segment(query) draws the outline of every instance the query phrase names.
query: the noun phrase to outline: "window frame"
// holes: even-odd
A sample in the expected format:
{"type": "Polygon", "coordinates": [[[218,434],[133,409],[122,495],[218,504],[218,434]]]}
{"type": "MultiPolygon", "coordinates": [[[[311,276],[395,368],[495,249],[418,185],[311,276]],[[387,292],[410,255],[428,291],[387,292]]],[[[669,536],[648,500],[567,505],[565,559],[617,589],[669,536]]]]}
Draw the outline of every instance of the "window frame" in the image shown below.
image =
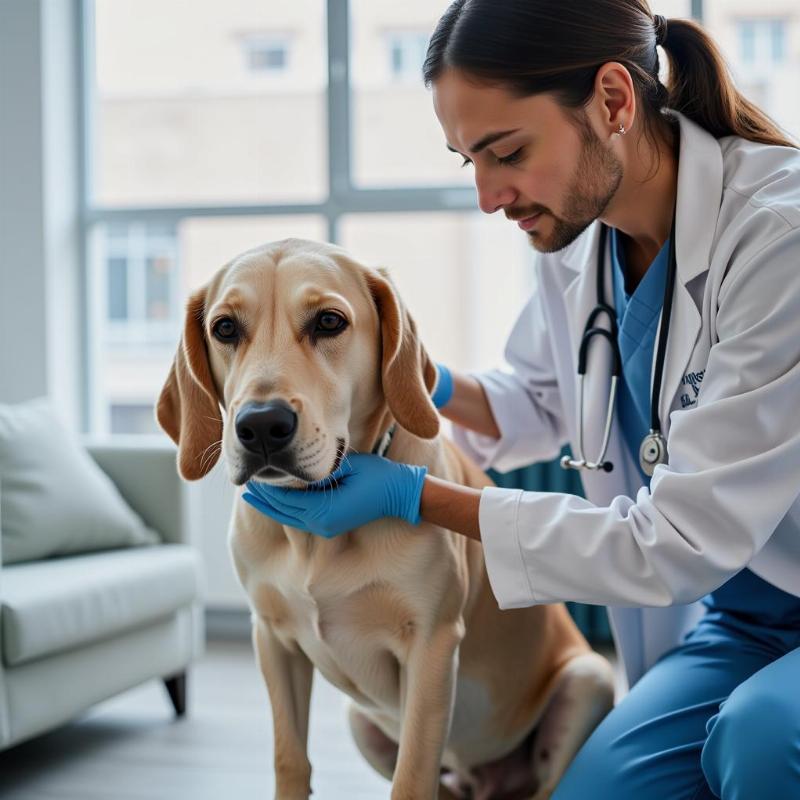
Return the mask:
{"type": "MultiPolygon", "coordinates": [[[[91,284],[89,256],[92,251],[90,242],[93,230],[103,224],[157,221],[177,227],[187,218],[216,217],[316,215],[326,219],[328,241],[340,244],[340,221],[346,215],[357,214],[412,212],[474,212],[476,208],[474,188],[461,186],[360,188],[355,182],[352,164],[353,128],[351,110],[350,0],[325,0],[328,86],[326,103],[328,196],[320,202],[212,205],[191,205],[116,207],[96,203],[91,195],[94,142],[91,122],[92,84],[90,69],[95,62],[94,0],[80,0],[77,4],[77,29],[80,33],[79,60],[79,99],[82,111],[79,116],[81,248],[84,285],[91,284]]],[[[97,345],[91,343],[90,321],[84,328],[83,350],[87,362],[84,419],[84,427],[91,431],[95,426],[95,421],[106,417],[104,409],[98,408],[97,345]]],[[[691,14],[702,21],[702,0],[692,0],[691,14]]]]}
{"type": "MultiPolygon", "coordinates": [[[[179,253],[176,228],[172,227],[168,231],[156,232],[148,229],[147,223],[138,220],[129,222],[126,226],[125,247],[120,250],[129,256],[126,260],[126,289],[127,313],[125,318],[114,319],[107,315],[105,323],[111,344],[150,346],[173,342],[175,330],[178,322],[176,301],[179,296],[179,253]],[[148,316],[148,271],[150,260],[165,252],[177,268],[170,272],[168,287],[169,315],[161,319],[155,319],[148,316]]],[[[107,269],[111,258],[119,257],[119,243],[107,237],[104,243],[103,262],[96,267],[105,271],[104,280],[109,281],[107,269]]]]}
{"type": "Polygon", "coordinates": [[[94,63],[94,27],[93,0],[81,0],[81,29],[83,39],[81,73],[83,120],[82,134],[84,171],[82,198],[84,231],[99,223],[157,220],[177,225],[185,218],[207,216],[228,217],[276,215],[322,215],[328,222],[328,239],[337,244],[339,218],[352,213],[379,213],[413,211],[471,211],[475,209],[474,189],[461,186],[406,188],[361,188],[354,184],[351,167],[352,131],[351,127],[349,5],[348,0],[325,0],[327,19],[328,70],[327,111],[328,136],[327,159],[328,194],[322,202],[209,205],[127,206],[123,208],[97,204],[89,194],[92,182],[91,82],[88,67],[94,63]]]}
{"type": "MultiPolygon", "coordinates": [[[[92,68],[95,62],[94,0],[81,0],[78,4],[78,27],[82,40],[79,49],[79,87],[81,108],[79,137],[81,152],[80,204],[84,279],[90,284],[90,238],[95,227],[106,224],[157,221],[177,227],[187,218],[217,217],[317,215],[326,219],[328,241],[339,244],[340,219],[349,214],[407,212],[475,211],[474,189],[460,186],[427,188],[360,188],[354,183],[351,162],[353,135],[351,120],[350,55],[350,0],[325,0],[328,80],[326,111],[328,136],[327,145],[327,197],[320,202],[211,205],[136,206],[116,207],[96,203],[91,195],[94,145],[92,123],[92,68]]],[[[105,410],[97,407],[101,401],[98,395],[98,357],[88,323],[84,331],[85,341],[83,349],[87,360],[85,427],[91,431],[107,416],[105,410]]]]}

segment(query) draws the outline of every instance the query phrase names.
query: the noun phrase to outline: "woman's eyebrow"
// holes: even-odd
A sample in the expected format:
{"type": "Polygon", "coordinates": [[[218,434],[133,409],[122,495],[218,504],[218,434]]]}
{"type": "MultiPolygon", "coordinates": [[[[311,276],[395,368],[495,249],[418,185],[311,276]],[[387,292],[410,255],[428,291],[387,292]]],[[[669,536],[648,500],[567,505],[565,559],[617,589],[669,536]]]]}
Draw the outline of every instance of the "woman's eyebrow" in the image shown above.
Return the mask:
{"type": "MultiPolygon", "coordinates": [[[[495,132],[488,134],[481,139],[469,149],[469,152],[474,155],[478,153],[485,148],[501,139],[511,135],[519,131],[520,129],[495,132]]],[[[457,150],[448,144],[446,144],[447,149],[455,153],[460,153],[457,150]]]]}

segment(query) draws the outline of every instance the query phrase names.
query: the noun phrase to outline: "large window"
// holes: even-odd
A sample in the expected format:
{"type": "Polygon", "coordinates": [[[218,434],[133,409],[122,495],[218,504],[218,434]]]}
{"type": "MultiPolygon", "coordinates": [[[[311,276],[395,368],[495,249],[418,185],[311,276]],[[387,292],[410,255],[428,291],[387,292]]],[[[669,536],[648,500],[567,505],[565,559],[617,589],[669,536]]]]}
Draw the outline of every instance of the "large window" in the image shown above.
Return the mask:
{"type": "Polygon", "coordinates": [[[447,150],[420,73],[428,38],[447,1],[416,0],[403,4],[332,0],[299,0],[288,5],[256,0],[194,0],[191,15],[179,0],[85,0],[87,122],[87,231],[91,300],[91,426],[96,432],[145,433],[154,431],[153,406],[179,341],[185,297],[233,256],[258,243],[293,235],[342,243],[363,261],[389,266],[433,356],[465,369],[496,363],[512,318],[531,289],[530,250],[511,227],[478,214],[469,175],[447,150]],[[501,274],[504,292],[489,293],[501,274]]]}
{"type": "MultiPolygon", "coordinates": [[[[428,38],[449,0],[406,0],[402,4],[367,0],[192,0],[190,14],[183,0],[84,0],[86,232],[90,302],[90,425],[95,432],[146,432],[154,430],[152,409],[179,340],[185,297],[233,256],[254,245],[292,235],[340,242],[363,260],[389,266],[433,357],[465,370],[500,363],[503,341],[532,284],[532,254],[523,235],[504,220],[479,214],[470,170],[460,170],[460,159],[448,151],[419,72],[428,38]]],[[[713,34],[720,40],[740,80],[787,128],[795,130],[797,70],[795,0],[771,2],[769,17],[754,0],[655,0],[652,9],[668,16],[687,16],[701,9],[713,34]]]]}
{"type": "Polygon", "coordinates": [[[91,202],[100,207],[143,207],[318,202],[326,197],[326,60],[324,0],[295,0],[286,4],[249,0],[96,0],[87,2],[89,31],[95,44],[89,55],[91,202]]]}

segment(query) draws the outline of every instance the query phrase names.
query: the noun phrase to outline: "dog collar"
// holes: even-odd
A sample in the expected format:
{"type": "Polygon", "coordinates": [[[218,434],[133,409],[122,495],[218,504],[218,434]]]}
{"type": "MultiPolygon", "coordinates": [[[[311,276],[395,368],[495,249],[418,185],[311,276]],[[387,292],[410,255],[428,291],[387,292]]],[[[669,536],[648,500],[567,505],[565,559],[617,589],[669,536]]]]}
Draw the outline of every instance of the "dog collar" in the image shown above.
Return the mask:
{"type": "Polygon", "coordinates": [[[396,424],[393,423],[376,445],[372,452],[373,455],[384,456],[390,445],[396,429],[396,424]]]}

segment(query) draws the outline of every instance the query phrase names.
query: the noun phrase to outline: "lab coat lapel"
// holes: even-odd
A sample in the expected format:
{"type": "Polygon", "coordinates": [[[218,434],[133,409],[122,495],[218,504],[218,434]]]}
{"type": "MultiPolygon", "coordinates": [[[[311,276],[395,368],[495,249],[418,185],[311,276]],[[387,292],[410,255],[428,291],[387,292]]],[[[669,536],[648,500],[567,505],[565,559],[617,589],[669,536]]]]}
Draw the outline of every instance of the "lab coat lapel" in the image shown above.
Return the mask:
{"type": "MultiPolygon", "coordinates": [[[[719,145],[712,136],[680,114],[674,113],[680,122],[681,152],[679,164],[676,234],[677,276],[659,410],[664,433],[668,431],[670,410],[678,393],[701,327],[701,316],[688,287],[693,280],[708,270],[716,224],[722,199],[722,157],[719,145]]],[[[675,645],[704,610],[698,602],[684,606],[651,609],[615,607],[609,609],[612,628],[630,686],[667,650],[675,645]]],[[[564,253],[563,264],[578,273],[565,290],[565,299],[570,309],[570,345],[577,365],[577,354],[586,321],[596,302],[596,250],[599,238],[599,224],[580,238],[587,240],[564,253]]],[[[593,348],[587,375],[587,453],[594,459],[603,429],[598,429],[598,418],[605,408],[610,380],[610,355],[607,348],[593,348]]],[[[635,470],[631,455],[621,449],[622,436],[613,434],[608,455],[616,467],[613,473],[582,473],[584,484],[596,503],[609,502],[626,486],[623,470],[635,470]]],[[[611,297],[611,284],[606,282],[607,297],[611,297]]]]}
{"type": "Polygon", "coordinates": [[[710,134],[681,114],[673,112],[680,124],[680,143],[676,227],[676,249],[677,271],[659,406],[659,413],[663,433],[667,435],[669,428],[669,415],[682,384],[701,326],[701,314],[687,285],[708,269],[711,259],[711,250],[722,197],[723,164],[719,143],[710,134]]]}

